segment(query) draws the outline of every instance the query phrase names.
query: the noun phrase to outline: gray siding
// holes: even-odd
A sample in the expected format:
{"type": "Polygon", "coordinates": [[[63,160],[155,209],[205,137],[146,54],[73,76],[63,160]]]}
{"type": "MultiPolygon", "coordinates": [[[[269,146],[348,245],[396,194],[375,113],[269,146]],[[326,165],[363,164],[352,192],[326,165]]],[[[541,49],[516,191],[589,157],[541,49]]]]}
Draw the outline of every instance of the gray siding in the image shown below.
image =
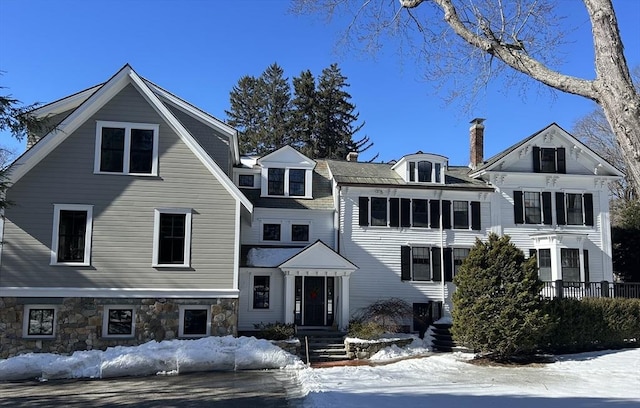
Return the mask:
{"type": "Polygon", "coordinates": [[[0,278],[0,286],[36,287],[230,289],[233,285],[235,221],[237,216],[235,200],[160,118],[156,112],[130,84],[69,137],[9,190],[7,198],[17,204],[6,211],[5,233],[0,278]],[[160,123],[159,148],[159,177],[145,177],[93,174],[96,120],[154,123],[160,123]],[[54,204],[90,204],[94,206],[93,241],[90,267],[49,266],[54,204]],[[154,208],[180,207],[193,209],[191,269],[151,268],[154,224],[154,208]]]}

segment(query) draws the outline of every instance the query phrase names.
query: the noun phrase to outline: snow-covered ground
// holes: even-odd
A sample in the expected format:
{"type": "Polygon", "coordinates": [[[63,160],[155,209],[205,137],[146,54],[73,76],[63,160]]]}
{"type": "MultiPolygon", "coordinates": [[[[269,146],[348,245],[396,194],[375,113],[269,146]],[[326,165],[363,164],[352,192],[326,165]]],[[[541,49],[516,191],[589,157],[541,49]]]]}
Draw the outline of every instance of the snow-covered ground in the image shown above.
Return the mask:
{"type": "Polygon", "coordinates": [[[355,366],[309,369],[299,359],[266,341],[253,338],[209,337],[197,340],[177,340],[149,343],[136,347],[116,347],[101,351],[85,351],[66,356],[47,354],[28,354],[0,361],[0,380],[38,377],[42,379],[71,378],[102,378],[128,375],[167,375],[198,371],[280,368],[296,372],[305,397],[304,406],[308,408],[373,406],[378,407],[515,407],[553,408],[614,406],[620,408],[640,406],[640,349],[633,349],[559,356],[554,364],[516,367],[494,367],[469,364],[470,355],[455,353],[418,357],[428,350],[422,342],[417,341],[405,350],[393,347],[381,351],[372,358],[377,366],[355,366]],[[392,364],[382,364],[387,360],[410,357],[392,364]]]}

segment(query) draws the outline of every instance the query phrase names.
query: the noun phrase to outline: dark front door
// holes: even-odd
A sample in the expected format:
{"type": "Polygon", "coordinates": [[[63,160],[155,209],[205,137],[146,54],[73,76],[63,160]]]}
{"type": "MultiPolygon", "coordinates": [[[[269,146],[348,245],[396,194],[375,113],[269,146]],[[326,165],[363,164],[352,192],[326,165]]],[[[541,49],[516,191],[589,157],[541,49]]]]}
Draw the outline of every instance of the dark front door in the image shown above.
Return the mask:
{"type": "Polygon", "coordinates": [[[305,277],[304,290],[304,325],[309,326],[321,326],[325,325],[324,317],[325,315],[325,277],[305,277]]]}

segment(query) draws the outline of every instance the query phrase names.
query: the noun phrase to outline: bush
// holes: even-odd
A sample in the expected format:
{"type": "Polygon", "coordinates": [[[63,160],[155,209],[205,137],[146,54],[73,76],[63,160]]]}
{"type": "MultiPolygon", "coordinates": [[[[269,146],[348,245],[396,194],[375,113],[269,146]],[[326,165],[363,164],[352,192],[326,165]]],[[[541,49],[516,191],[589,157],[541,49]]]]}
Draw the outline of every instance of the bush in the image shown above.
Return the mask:
{"type": "Polygon", "coordinates": [[[411,306],[403,300],[398,298],[390,298],[377,301],[359,310],[354,317],[354,321],[365,323],[374,323],[380,326],[384,333],[395,333],[402,332],[406,321],[413,313],[411,306]]]}
{"type": "Polygon", "coordinates": [[[383,326],[375,322],[369,321],[364,321],[356,319],[352,319],[349,323],[348,335],[351,337],[367,340],[372,340],[380,338],[385,332],[383,326]]]}
{"type": "Polygon", "coordinates": [[[508,236],[499,237],[495,234],[490,234],[486,243],[478,240],[461,266],[454,280],[457,288],[453,295],[453,319],[452,334],[457,341],[496,360],[507,360],[513,357],[535,354],[549,326],[549,318],[543,313],[540,293],[543,283],[538,279],[535,259],[525,260],[524,255],[510,240],[508,236]]]}
{"type": "Polygon", "coordinates": [[[272,323],[262,323],[254,324],[254,328],[259,330],[258,334],[256,337],[268,340],[286,340],[292,338],[295,334],[295,326],[293,323],[287,324],[278,322],[272,323]]]}
{"type": "Polygon", "coordinates": [[[545,350],[554,353],[572,353],[602,349],[627,347],[631,345],[637,345],[640,340],[640,299],[604,298],[589,298],[584,300],[568,299],[555,299],[547,302],[544,307],[545,312],[549,314],[552,320],[549,332],[545,339],[544,346],[545,350]]]}

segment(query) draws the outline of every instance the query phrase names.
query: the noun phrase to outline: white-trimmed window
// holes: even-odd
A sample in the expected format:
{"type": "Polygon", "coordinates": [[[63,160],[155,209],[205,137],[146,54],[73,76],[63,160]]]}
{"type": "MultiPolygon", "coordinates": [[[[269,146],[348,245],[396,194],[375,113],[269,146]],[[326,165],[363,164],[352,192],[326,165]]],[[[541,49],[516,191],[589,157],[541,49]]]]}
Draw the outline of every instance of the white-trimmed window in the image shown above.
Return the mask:
{"type": "Polygon", "coordinates": [[[92,205],[70,204],[54,204],[54,211],[53,228],[51,252],[51,265],[71,265],[86,266],[90,265],[91,244],[92,230],[92,205]]]}
{"type": "Polygon", "coordinates": [[[202,337],[210,335],[211,325],[210,321],[211,309],[209,305],[181,305],[179,308],[179,337],[202,337]]]}
{"type": "Polygon", "coordinates": [[[192,209],[178,208],[165,208],[163,209],[155,209],[154,222],[153,267],[190,267],[191,241],[192,209]]]}
{"type": "Polygon", "coordinates": [[[311,170],[306,169],[282,167],[272,167],[264,170],[263,177],[266,176],[266,190],[263,186],[263,195],[270,196],[311,198],[311,188],[312,174],[311,170]]]}
{"type": "Polygon", "coordinates": [[[257,275],[253,277],[253,309],[269,309],[270,302],[270,276],[264,275],[257,275]]]}
{"type": "Polygon", "coordinates": [[[150,175],[155,176],[158,172],[158,151],[159,125],[155,124],[135,123],[103,121],[97,121],[94,172],[108,174],[150,175]]]}
{"type": "Polygon", "coordinates": [[[291,242],[308,242],[310,234],[309,233],[310,227],[308,223],[292,223],[291,228],[291,242]]]}
{"type": "Polygon", "coordinates": [[[262,228],[262,241],[281,241],[281,223],[263,223],[262,228]]]}
{"type": "Polygon", "coordinates": [[[55,337],[56,333],[57,306],[53,305],[45,305],[38,304],[34,305],[24,305],[23,326],[23,336],[26,338],[51,338],[55,337]]]}
{"type": "Polygon", "coordinates": [[[103,315],[102,336],[108,338],[130,338],[134,336],[135,330],[135,311],[133,307],[129,305],[109,305],[104,306],[103,315]]]}
{"type": "Polygon", "coordinates": [[[256,178],[254,174],[239,174],[238,177],[238,185],[239,187],[250,188],[254,188],[255,186],[255,180],[256,178]]]}

